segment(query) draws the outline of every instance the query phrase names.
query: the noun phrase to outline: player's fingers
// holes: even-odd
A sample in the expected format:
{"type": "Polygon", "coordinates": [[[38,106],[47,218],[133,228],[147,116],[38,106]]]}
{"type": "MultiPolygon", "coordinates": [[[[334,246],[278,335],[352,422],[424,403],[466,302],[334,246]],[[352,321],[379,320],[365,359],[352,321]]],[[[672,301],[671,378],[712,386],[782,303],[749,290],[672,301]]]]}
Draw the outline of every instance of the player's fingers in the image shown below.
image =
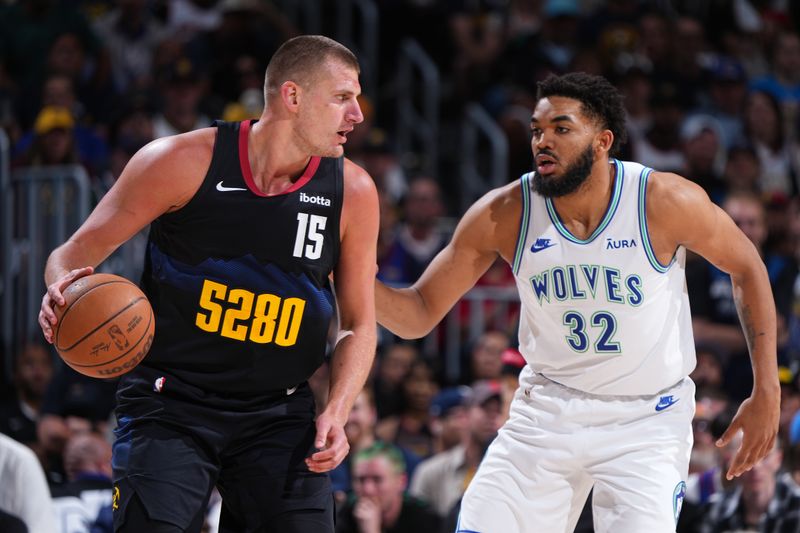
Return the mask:
{"type": "Polygon", "coordinates": [[[45,339],[48,343],[52,344],[53,340],[53,336],[52,329],[50,323],[45,316],[43,311],[40,311],[38,318],[38,321],[43,333],[45,339]]]}
{"type": "Polygon", "coordinates": [[[738,452],[728,472],[729,475],[728,479],[732,479],[730,476],[737,477],[751,468],[755,464],[754,455],[751,449],[743,447],[738,452]]]}
{"type": "Polygon", "coordinates": [[[728,444],[735,435],[739,429],[738,421],[734,417],[734,419],[726,430],[720,438],[715,443],[717,447],[723,447],[728,444]]]}
{"type": "Polygon", "coordinates": [[[318,419],[317,424],[317,433],[315,439],[315,447],[319,449],[324,448],[326,445],[331,427],[329,422],[327,422],[327,419],[318,419]]]}
{"type": "Polygon", "coordinates": [[[312,461],[317,463],[327,461],[333,459],[336,455],[336,451],[334,447],[329,447],[324,450],[314,453],[309,459],[312,461]]]}

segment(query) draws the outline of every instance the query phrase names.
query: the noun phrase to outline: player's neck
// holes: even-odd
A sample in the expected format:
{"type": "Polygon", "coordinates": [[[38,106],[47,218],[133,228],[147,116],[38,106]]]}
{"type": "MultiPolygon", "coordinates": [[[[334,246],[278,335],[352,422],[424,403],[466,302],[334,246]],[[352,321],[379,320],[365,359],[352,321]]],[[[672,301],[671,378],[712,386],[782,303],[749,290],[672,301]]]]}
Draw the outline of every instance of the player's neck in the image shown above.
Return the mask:
{"type": "Polygon", "coordinates": [[[612,196],[615,183],[616,167],[605,158],[594,163],[590,175],[582,185],[574,192],[564,196],[552,199],[554,206],[564,224],[571,233],[581,239],[588,238],[601,222],[606,213],[612,196]]]}
{"type": "Polygon", "coordinates": [[[279,120],[265,115],[257,122],[253,124],[248,134],[247,151],[253,179],[257,187],[266,194],[279,194],[292,185],[303,173],[311,158],[307,152],[303,150],[293,141],[289,122],[285,120],[279,120]]]}

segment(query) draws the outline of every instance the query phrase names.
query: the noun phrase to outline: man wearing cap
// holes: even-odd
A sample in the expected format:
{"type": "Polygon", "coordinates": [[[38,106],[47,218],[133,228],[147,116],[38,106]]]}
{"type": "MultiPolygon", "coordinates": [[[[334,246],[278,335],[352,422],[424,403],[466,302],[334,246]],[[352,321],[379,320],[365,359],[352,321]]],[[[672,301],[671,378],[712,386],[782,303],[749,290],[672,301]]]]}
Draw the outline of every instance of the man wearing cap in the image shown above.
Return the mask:
{"type": "Polygon", "coordinates": [[[481,380],[474,384],[466,400],[467,428],[459,445],[433,456],[419,464],[410,488],[410,493],[429,503],[441,517],[446,517],[461,498],[487,448],[496,435],[503,421],[502,410],[502,388],[498,381],[490,380],[481,380]]]}
{"type": "Polygon", "coordinates": [[[439,453],[450,449],[461,443],[468,424],[467,410],[471,392],[470,388],[466,386],[458,386],[442,390],[433,398],[429,409],[431,430],[434,435],[434,453],[439,453]]]}

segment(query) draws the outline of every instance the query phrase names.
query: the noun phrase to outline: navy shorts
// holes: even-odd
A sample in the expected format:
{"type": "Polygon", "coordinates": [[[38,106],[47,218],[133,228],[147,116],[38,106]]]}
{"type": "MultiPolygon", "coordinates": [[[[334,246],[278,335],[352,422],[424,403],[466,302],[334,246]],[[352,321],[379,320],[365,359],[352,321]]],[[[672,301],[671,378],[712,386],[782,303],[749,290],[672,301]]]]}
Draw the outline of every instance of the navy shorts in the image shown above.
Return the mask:
{"type": "Polygon", "coordinates": [[[252,532],[295,531],[333,532],[333,499],[328,475],[309,472],[304,460],[315,451],[315,407],[313,394],[306,382],[292,391],[277,391],[257,397],[226,397],[206,392],[173,376],[145,367],[139,367],[120,384],[118,395],[116,440],[113,447],[114,509],[114,531],[125,531],[125,521],[136,522],[126,514],[128,503],[136,496],[150,520],[171,523],[183,530],[194,529],[206,507],[213,487],[217,486],[223,499],[220,531],[252,532]],[[291,526],[293,515],[299,516],[296,522],[309,525],[291,526]]]}

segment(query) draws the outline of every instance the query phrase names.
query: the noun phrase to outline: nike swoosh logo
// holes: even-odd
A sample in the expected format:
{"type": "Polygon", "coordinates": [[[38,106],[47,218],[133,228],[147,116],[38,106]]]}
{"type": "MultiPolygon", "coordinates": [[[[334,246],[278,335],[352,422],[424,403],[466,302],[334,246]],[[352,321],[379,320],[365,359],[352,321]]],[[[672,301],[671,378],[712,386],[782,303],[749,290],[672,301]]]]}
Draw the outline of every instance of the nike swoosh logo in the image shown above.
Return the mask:
{"type": "Polygon", "coordinates": [[[232,187],[227,187],[223,186],[223,181],[220,181],[216,186],[216,190],[221,192],[234,191],[243,191],[248,190],[244,188],[232,187]]]}
{"type": "Polygon", "coordinates": [[[287,393],[287,396],[292,394],[297,390],[298,386],[294,386],[296,387],[288,388],[286,389],[287,393]]]}
{"type": "Polygon", "coordinates": [[[540,245],[538,245],[534,243],[531,248],[531,252],[536,253],[543,250],[556,245],[558,243],[548,243],[540,245]]]}
{"type": "Polygon", "coordinates": [[[660,402],[656,405],[655,410],[659,412],[665,410],[679,401],[679,399],[668,399],[670,400],[662,401],[660,402]]]}

